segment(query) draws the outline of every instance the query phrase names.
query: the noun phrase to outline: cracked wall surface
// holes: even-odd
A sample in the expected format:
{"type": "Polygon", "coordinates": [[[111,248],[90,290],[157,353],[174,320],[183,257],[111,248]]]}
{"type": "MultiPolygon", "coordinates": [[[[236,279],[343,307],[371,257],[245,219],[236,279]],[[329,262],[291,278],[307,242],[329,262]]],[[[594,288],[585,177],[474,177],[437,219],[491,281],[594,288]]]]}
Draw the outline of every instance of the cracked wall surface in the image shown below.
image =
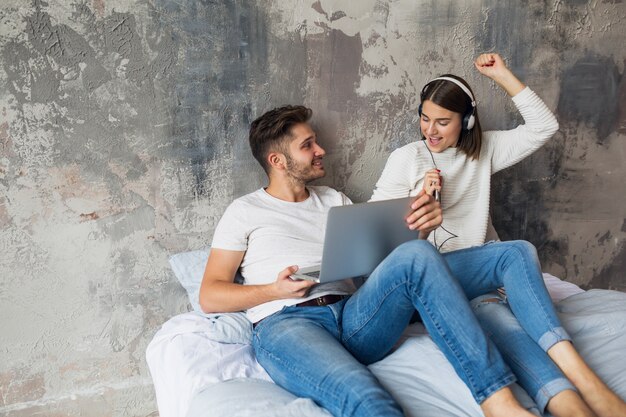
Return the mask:
{"type": "Polygon", "coordinates": [[[0,416],[156,416],[156,404],[143,352],[162,322],[188,308],[184,292],[170,271],[166,259],[173,253],[207,247],[220,214],[232,199],[263,186],[265,177],[248,150],[247,129],[250,121],[267,109],[286,103],[302,103],[314,109],[314,125],[327,152],[327,177],[321,181],[346,192],[354,201],[366,201],[391,150],[418,139],[416,110],[422,85],[439,74],[451,72],[467,78],[477,95],[482,125],[488,129],[508,129],[521,121],[507,95],[473,69],[472,58],[484,51],[499,51],[516,74],[542,97],[559,118],[560,129],[552,141],[528,159],[494,177],[491,214],[502,239],[528,239],[538,247],[544,270],[587,288],[626,289],[626,186],[626,126],[625,35],[626,3],[620,0],[545,1],[303,0],[292,1],[196,0],[4,0],[0,6],[0,375],[0,416]]]}

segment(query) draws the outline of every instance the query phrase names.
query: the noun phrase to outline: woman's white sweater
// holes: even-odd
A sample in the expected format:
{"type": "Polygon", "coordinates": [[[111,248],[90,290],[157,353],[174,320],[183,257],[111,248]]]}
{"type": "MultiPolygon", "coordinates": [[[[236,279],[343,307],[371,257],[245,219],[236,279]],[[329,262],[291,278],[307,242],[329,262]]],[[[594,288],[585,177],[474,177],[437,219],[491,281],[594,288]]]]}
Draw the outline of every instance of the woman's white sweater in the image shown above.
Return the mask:
{"type": "MultiPolygon", "coordinates": [[[[526,88],[511,99],[526,122],[511,131],[487,131],[483,133],[483,142],[479,159],[473,160],[455,148],[449,148],[440,153],[433,153],[435,166],[424,141],[418,141],[407,145],[392,152],[378,181],[370,201],[376,201],[416,195],[423,187],[423,179],[426,172],[433,168],[439,168],[443,181],[441,197],[443,213],[443,227],[458,237],[448,240],[440,250],[444,252],[484,244],[489,226],[490,184],[492,174],[515,164],[533,153],[558,131],[558,123],[555,117],[545,104],[530,88],[526,88]]],[[[451,235],[440,227],[430,235],[429,240],[438,246],[451,235]]]]}

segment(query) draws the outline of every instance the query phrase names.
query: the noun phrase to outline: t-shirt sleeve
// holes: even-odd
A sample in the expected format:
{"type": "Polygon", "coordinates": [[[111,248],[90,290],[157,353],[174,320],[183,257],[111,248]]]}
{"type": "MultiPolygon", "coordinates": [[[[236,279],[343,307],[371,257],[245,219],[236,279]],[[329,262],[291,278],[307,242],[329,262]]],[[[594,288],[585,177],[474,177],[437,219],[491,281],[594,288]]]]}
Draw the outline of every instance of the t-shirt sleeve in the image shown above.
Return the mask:
{"type": "Polygon", "coordinates": [[[248,242],[249,228],[245,221],[245,211],[240,202],[235,201],[226,209],[215,230],[211,246],[213,248],[237,251],[243,251],[247,250],[248,242]]]}

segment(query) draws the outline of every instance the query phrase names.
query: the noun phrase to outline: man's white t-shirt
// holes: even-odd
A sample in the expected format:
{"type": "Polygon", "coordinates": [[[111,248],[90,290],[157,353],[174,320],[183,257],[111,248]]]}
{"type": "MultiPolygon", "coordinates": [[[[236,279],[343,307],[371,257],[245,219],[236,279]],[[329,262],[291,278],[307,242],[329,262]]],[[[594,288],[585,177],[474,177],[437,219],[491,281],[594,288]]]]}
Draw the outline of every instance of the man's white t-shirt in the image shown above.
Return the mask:
{"type": "MultiPolygon", "coordinates": [[[[245,252],[240,271],[245,280],[244,285],[269,284],[276,281],[279,272],[291,265],[297,265],[301,268],[318,265],[321,261],[327,216],[330,207],[351,204],[350,199],[342,193],[326,186],[308,186],[310,196],[303,202],[288,202],[275,198],[262,189],[236,199],[226,210],[216,228],[212,243],[212,248],[245,252]]],[[[329,294],[351,294],[356,290],[351,279],[332,283],[315,285],[307,297],[272,301],[247,310],[247,316],[252,322],[256,322],[280,310],[285,306],[299,303],[310,299],[329,294]]]]}

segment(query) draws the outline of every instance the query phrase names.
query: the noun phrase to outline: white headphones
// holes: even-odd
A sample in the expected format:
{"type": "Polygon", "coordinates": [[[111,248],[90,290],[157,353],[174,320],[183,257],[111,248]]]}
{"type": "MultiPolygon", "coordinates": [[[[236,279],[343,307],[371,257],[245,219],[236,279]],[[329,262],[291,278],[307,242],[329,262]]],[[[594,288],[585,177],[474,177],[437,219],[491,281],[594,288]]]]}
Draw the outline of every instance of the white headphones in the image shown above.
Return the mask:
{"type": "MultiPolygon", "coordinates": [[[[475,118],[474,114],[476,106],[476,102],[474,97],[470,90],[460,81],[451,77],[444,77],[446,76],[436,78],[428,82],[423,88],[420,97],[422,103],[424,99],[424,94],[427,87],[429,85],[433,82],[438,80],[442,80],[451,82],[458,86],[470,99],[471,101],[472,110],[464,115],[463,118],[462,126],[464,130],[470,130],[474,127],[475,123],[475,118]]],[[[422,106],[421,102],[418,111],[418,112],[421,117],[422,110],[422,106]]]]}

